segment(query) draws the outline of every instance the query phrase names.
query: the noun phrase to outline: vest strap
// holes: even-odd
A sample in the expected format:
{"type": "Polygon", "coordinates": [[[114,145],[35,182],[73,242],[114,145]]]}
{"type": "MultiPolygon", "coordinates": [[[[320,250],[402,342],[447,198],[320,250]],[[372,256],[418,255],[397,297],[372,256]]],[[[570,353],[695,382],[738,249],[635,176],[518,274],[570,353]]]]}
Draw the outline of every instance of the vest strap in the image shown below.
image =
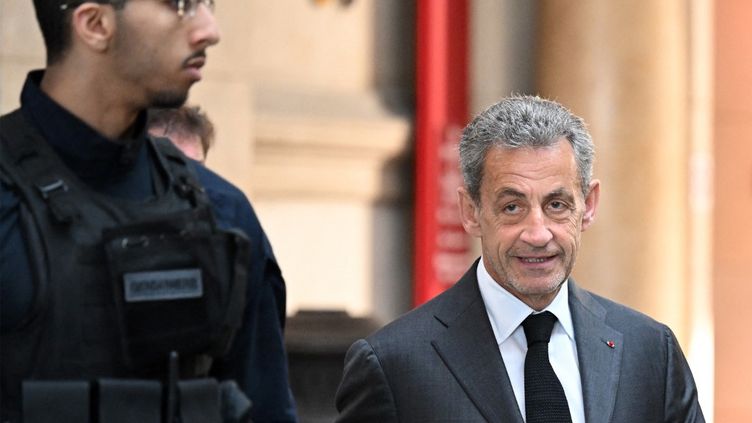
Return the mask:
{"type": "Polygon", "coordinates": [[[37,195],[41,196],[47,204],[55,222],[59,224],[68,224],[80,217],[80,213],[68,192],[68,186],[63,177],[51,172],[50,169],[54,169],[51,147],[41,139],[39,135],[23,129],[25,123],[20,112],[16,112],[4,117],[2,124],[9,135],[2,138],[4,150],[20,173],[17,177],[23,180],[19,182],[25,182],[37,188],[37,195]]]}

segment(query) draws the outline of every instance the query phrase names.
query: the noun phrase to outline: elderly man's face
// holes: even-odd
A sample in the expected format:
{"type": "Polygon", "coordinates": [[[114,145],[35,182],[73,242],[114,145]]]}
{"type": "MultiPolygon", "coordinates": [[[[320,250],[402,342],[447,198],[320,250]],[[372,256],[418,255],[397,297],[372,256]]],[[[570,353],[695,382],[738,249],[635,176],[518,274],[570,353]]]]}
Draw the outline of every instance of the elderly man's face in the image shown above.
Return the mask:
{"type": "Polygon", "coordinates": [[[483,259],[488,272],[502,287],[533,308],[540,310],[551,302],[572,270],[580,243],[581,234],[593,221],[599,193],[599,181],[591,181],[587,197],[583,197],[573,150],[569,142],[563,139],[550,148],[491,149],[486,156],[480,192],[480,204],[475,203],[464,188],[460,189],[459,198],[463,224],[468,233],[481,238],[483,259]]]}

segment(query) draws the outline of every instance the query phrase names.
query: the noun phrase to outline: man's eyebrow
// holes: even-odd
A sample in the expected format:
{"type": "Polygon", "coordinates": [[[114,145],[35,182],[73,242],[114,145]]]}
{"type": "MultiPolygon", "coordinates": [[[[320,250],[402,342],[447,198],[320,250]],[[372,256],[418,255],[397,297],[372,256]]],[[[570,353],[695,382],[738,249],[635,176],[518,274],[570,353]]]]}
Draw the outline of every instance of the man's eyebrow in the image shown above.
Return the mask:
{"type": "Polygon", "coordinates": [[[555,198],[561,198],[568,202],[573,203],[574,201],[574,195],[568,190],[562,187],[554,190],[549,193],[545,196],[545,200],[548,201],[555,198]]]}
{"type": "Polygon", "coordinates": [[[517,198],[525,198],[526,196],[525,194],[519,191],[512,188],[506,187],[496,192],[496,197],[497,199],[505,196],[509,196],[517,198]]]}

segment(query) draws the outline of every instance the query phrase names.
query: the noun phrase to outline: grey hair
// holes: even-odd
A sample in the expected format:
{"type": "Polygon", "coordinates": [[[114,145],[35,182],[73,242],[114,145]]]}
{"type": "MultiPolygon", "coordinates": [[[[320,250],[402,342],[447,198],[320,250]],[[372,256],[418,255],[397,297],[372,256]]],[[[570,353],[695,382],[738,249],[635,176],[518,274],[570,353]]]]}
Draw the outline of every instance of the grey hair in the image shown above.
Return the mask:
{"type": "Polygon", "coordinates": [[[476,116],[464,129],[460,142],[460,164],[466,188],[474,201],[480,204],[480,188],[483,176],[483,167],[486,155],[490,148],[495,147],[516,149],[525,147],[540,148],[553,146],[562,138],[566,138],[573,148],[579,173],[582,192],[586,197],[592,174],[594,155],[594,145],[583,120],[558,103],[535,96],[513,96],[504,99],[488,108],[476,116]]]}

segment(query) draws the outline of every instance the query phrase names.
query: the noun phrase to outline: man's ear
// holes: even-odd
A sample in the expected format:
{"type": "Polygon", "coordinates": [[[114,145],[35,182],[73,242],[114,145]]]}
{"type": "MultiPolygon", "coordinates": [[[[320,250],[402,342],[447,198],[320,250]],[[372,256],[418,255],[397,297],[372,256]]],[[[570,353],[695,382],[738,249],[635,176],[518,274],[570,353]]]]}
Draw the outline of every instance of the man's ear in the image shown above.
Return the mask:
{"type": "Polygon", "coordinates": [[[457,189],[458,197],[458,203],[461,221],[466,232],[471,235],[477,237],[481,237],[481,232],[479,220],[480,216],[480,205],[477,205],[465,187],[461,187],[457,189]]]}
{"type": "Polygon", "coordinates": [[[78,38],[79,42],[92,50],[99,52],[103,52],[107,50],[114,35],[115,27],[115,11],[111,5],[88,2],[81,5],[74,10],[71,17],[72,32],[72,36],[78,38]]]}
{"type": "Polygon", "coordinates": [[[600,188],[600,180],[592,180],[589,185],[589,190],[587,195],[585,198],[585,210],[582,219],[582,231],[586,230],[594,221],[599,200],[600,188]]]}

